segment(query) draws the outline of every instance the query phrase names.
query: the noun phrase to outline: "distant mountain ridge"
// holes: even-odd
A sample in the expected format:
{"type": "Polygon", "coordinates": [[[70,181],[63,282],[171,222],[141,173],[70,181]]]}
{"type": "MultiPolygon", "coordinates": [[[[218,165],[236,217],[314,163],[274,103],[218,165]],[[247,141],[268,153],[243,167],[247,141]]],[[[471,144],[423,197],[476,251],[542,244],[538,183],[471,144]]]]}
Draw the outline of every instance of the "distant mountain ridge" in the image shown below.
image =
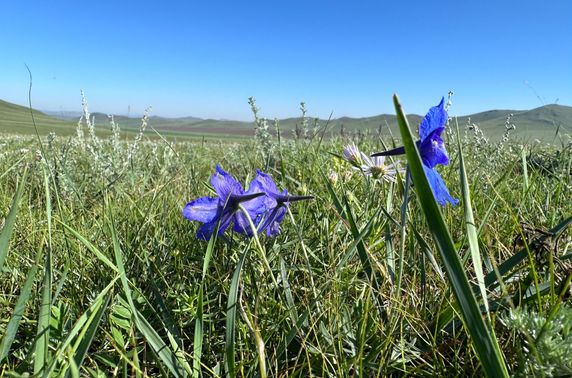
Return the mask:
{"type": "MultiPolygon", "coordinates": [[[[477,124],[484,132],[486,137],[497,138],[504,134],[506,118],[511,114],[511,122],[517,126],[513,134],[525,139],[539,139],[544,140],[553,139],[556,132],[572,134],[572,107],[555,104],[551,104],[528,110],[492,110],[456,117],[459,127],[463,128],[468,124],[477,124]]],[[[170,118],[158,116],[149,116],[149,125],[157,130],[179,134],[206,135],[226,134],[240,136],[253,135],[253,122],[206,119],[191,116],[176,118],[170,118]]],[[[395,115],[381,114],[375,116],[355,118],[349,117],[341,117],[330,120],[318,119],[317,123],[329,133],[354,132],[367,130],[398,134],[395,115]]],[[[18,125],[22,125],[20,132],[29,133],[29,127],[25,127],[30,121],[30,112],[28,108],[0,100],[0,131],[18,132],[18,125]]],[[[42,123],[58,130],[51,130],[70,134],[74,132],[81,113],[65,111],[50,111],[42,112],[35,110],[34,113],[42,123]]],[[[114,116],[115,122],[124,130],[137,129],[141,123],[141,117],[114,116]]],[[[301,116],[279,120],[280,130],[290,136],[294,130],[302,124],[301,116]]],[[[91,114],[98,128],[108,128],[110,120],[107,114],[96,112],[91,114]]],[[[423,118],[419,115],[409,114],[408,119],[411,126],[417,126],[423,118]]],[[[317,119],[309,117],[308,122],[312,126],[317,119]]],[[[273,129],[273,120],[269,120],[270,129],[273,129]]]]}

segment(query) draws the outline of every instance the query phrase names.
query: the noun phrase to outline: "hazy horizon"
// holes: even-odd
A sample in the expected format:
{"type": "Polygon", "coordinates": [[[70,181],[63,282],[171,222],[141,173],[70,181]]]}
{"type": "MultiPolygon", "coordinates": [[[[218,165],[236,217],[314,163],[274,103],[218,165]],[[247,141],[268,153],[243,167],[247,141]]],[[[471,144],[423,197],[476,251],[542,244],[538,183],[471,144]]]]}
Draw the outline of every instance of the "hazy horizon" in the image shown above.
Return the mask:
{"type": "MultiPolygon", "coordinates": [[[[459,116],[461,117],[489,111],[503,111],[507,110],[514,111],[527,111],[549,105],[558,105],[568,107],[572,107],[572,105],[556,103],[538,105],[532,108],[510,109],[499,108],[491,109],[484,109],[470,113],[459,114],[454,112],[454,106],[450,111],[450,116],[459,116]]],[[[148,114],[151,118],[154,116],[167,119],[194,118],[219,120],[221,121],[228,120],[246,122],[251,122],[255,118],[251,115],[250,119],[215,118],[204,118],[189,114],[176,117],[165,116],[161,114],[157,114],[152,108],[148,114]]],[[[76,110],[69,110],[35,109],[57,118],[58,115],[66,117],[73,115],[81,116],[83,112],[80,105],[80,108],[76,110]]],[[[111,113],[104,110],[90,109],[89,110],[91,114],[97,113],[102,114],[135,118],[142,117],[144,113],[111,113]]],[[[388,111],[390,112],[384,113],[372,114],[360,116],[356,116],[338,115],[332,114],[332,119],[344,118],[345,117],[358,119],[363,118],[373,117],[381,115],[394,115],[395,112],[388,111]]],[[[301,111],[296,114],[279,119],[297,118],[301,117],[301,111]]],[[[422,113],[406,112],[410,115],[424,116],[422,113]]],[[[315,118],[311,113],[306,115],[308,117],[315,118]]],[[[23,106],[28,106],[28,104],[16,104],[23,106]]],[[[269,119],[273,119],[275,117],[269,117],[269,119]]],[[[330,117],[325,117],[326,119],[330,117]]]]}

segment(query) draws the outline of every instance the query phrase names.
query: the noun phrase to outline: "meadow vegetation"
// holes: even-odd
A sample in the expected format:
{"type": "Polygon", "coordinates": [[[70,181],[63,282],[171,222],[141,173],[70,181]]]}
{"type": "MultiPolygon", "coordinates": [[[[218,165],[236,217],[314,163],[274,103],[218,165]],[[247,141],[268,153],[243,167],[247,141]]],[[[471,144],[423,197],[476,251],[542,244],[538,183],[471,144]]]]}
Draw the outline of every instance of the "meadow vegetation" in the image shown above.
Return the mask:
{"type": "Polygon", "coordinates": [[[3,136],[0,152],[0,376],[227,376],[318,377],[429,376],[494,376],[495,371],[518,376],[572,375],[572,310],[570,303],[572,243],[572,144],[568,136],[558,136],[555,145],[519,142],[508,131],[500,141],[488,141],[485,133],[450,119],[443,135],[451,162],[438,170],[460,205],[438,207],[416,174],[415,154],[407,155],[416,185],[400,170],[394,180],[378,180],[355,169],[342,158],[343,148],[353,142],[367,155],[407,143],[407,134],[395,139],[375,133],[353,133],[324,140],[310,122],[302,123],[296,138],[277,138],[274,124],[258,117],[256,103],[252,100],[256,138],[235,142],[227,140],[174,141],[158,136],[149,141],[142,128],[125,139],[117,128],[103,135],[95,134],[88,110],[75,135],[41,137],[3,136]],[[280,189],[287,188],[291,195],[313,195],[312,201],[291,202],[277,237],[261,233],[255,239],[228,232],[207,242],[194,237],[199,224],[183,218],[182,209],[192,199],[214,195],[209,180],[217,163],[247,187],[258,168],[271,176],[280,189]],[[498,359],[498,367],[482,357],[487,345],[498,359]]]}

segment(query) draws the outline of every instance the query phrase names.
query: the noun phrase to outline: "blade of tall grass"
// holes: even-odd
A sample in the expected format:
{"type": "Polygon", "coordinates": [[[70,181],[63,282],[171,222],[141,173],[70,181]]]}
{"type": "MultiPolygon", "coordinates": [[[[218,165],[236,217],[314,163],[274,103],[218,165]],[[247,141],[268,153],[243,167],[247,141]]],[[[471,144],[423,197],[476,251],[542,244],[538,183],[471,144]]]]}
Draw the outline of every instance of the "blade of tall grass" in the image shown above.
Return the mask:
{"type": "Polygon", "coordinates": [[[102,305],[100,305],[98,310],[94,312],[87,326],[83,328],[79,334],[75,344],[68,353],[74,358],[69,365],[69,369],[66,374],[66,378],[71,375],[74,376],[81,366],[86,356],[99,328],[102,321],[102,318],[109,304],[111,298],[110,294],[106,295],[102,305]]]}
{"type": "Polygon", "coordinates": [[[6,259],[8,254],[9,246],[10,241],[16,219],[17,214],[20,201],[26,181],[28,169],[26,165],[22,177],[19,183],[14,196],[13,201],[8,214],[5,219],[4,225],[0,234],[0,273],[1,273],[6,259]]]}
{"type": "Polygon", "coordinates": [[[45,378],[52,377],[59,361],[62,360],[68,351],[71,344],[74,340],[83,330],[88,329],[104,302],[104,300],[119,278],[117,275],[94,299],[85,311],[76,321],[74,325],[68,333],[65,339],[58,347],[55,351],[49,366],[42,375],[45,378]]]}
{"type": "MultiPolygon", "coordinates": [[[[187,372],[192,370],[185,357],[183,347],[184,345],[183,340],[171,313],[162,295],[161,291],[153,280],[150,284],[152,292],[152,302],[147,299],[139,290],[138,293],[143,300],[149,305],[151,310],[155,316],[161,320],[163,327],[172,349],[187,372]]],[[[153,264],[151,270],[151,271],[158,275],[156,268],[153,264]]]]}
{"type": "Polygon", "coordinates": [[[464,325],[471,336],[471,340],[486,376],[493,377],[508,377],[508,372],[498,343],[491,331],[490,325],[485,324],[475,297],[463,268],[455,247],[424,171],[419,153],[417,149],[406,118],[398,97],[394,95],[393,99],[397,115],[397,119],[412,177],[417,189],[418,198],[426,218],[430,230],[439,251],[455,296],[459,304],[464,325]]]}
{"type": "Polygon", "coordinates": [[[289,311],[291,315],[291,319],[294,325],[296,320],[299,316],[295,303],[288,277],[288,274],[286,264],[283,258],[282,259],[281,255],[279,259],[280,267],[281,280],[284,288],[286,301],[288,305],[289,311]]]}
{"type": "Polygon", "coordinates": [[[50,334],[50,324],[52,296],[52,255],[48,246],[45,257],[44,272],[42,284],[42,291],[40,307],[38,318],[37,333],[35,345],[34,362],[34,374],[39,375],[47,366],[50,362],[49,350],[50,334]]]}
{"type": "Polygon", "coordinates": [[[409,169],[408,167],[405,174],[406,179],[405,181],[403,201],[400,211],[400,229],[399,260],[399,268],[397,273],[395,293],[399,296],[401,295],[401,287],[405,258],[405,249],[407,225],[407,211],[409,203],[410,197],[410,191],[411,181],[409,169]]]}
{"type": "Polygon", "coordinates": [[[118,269],[114,263],[108,258],[96,247],[78,232],[76,230],[65,223],[61,222],[57,222],[61,225],[71,233],[82,244],[91,252],[103,263],[110,268],[116,273],[118,273],[118,269]]]}
{"type": "MultiPolygon", "coordinates": [[[[351,213],[351,207],[344,193],[342,198],[343,202],[339,199],[327,177],[322,173],[323,180],[326,184],[329,193],[339,214],[340,214],[347,223],[354,239],[355,248],[357,249],[359,257],[365,272],[368,277],[371,277],[372,271],[371,263],[366,250],[361,236],[352,214],[351,213]]],[[[373,218],[369,220],[371,222],[376,218],[373,218]]]]}
{"type": "MultiPolygon", "coordinates": [[[[346,195],[343,193],[341,202],[336,194],[330,182],[322,172],[323,181],[326,185],[327,189],[331,196],[337,211],[344,220],[350,231],[354,240],[351,245],[352,249],[347,251],[346,255],[341,259],[344,264],[349,258],[349,253],[353,253],[354,246],[357,251],[364,271],[373,287],[376,294],[380,294],[380,284],[378,275],[374,273],[372,261],[377,262],[371,259],[367,248],[363,240],[364,236],[371,232],[371,227],[377,219],[381,211],[386,210],[382,208],[370,219],[364,228],[360,231],[351,210],[351,206],[346,195]]],[[[381,318],[385,318],[386,312],[379,296],[375,294],[374,299],[381,318]]]]}
{"type": "Polygon", "coordinates": [[[207,271],[213,252],[215,243],[217,238],[220,220],[207,246],[203,262],[202,277],[197,298],[197,304],[195,326],[194,337],[193,360],[193,377],[198,378],[200,377],[203,340],[204,336],[204,321],[203,317],[204,305],[203,301],[205,281],[207,271]]]}
{"type": "MultiPolygon", "coordinates": [[[[25,160],[28,157],[24,155],[24,156],[19,159],[14,163],[6,170],[0,175],[0,180],[5,176],[12,172],[14,170],[21,165],[21,162],[25,160]]],[[[24,169],[27,169],[27,165],[26,168],[24,169]]]]}
{"type": "MultiPolygon", "coordinates": [[[[249,319],[253,318],[247,314],[238,301],[238,293],[241,273],[244,261],[250,248],[250,242],[244,250],[233,276],[229,290],[226,325],[227,329],[226,337],[227,365],[227,372],[231,377],[235,377],[234,346],[235,340],[236,310],[240,307],[242,314],[248,327],[253,335],[257,350],[259,372],[260,378],[266,378],[267,374],[266,367],[266,357],[264,341],[259,330],[254,322],[249,319]],[[232,357],[229,353],[232,352],[232,357]]],[[[254,244],[258,250],[259,254],[272,278],[275,288],[278,289],[278,284],[273,274],[268,261],[266,257],[266,253],[259,240],[257,229],[247,210],[241,205],[238,206],[245,216],[253,233],[254,244]]]]}
{"type": "Polygon", "coordinates": [[[409,222],[412,228],[413,233],[418,242],[422,248],[425,254],[432,266],[435,271],[438,275],[441,281],[445,282],[445,278],[442,270],[436,260],[430,248],[428,243],[422,235],[415,229],[413,223],[409,222]]]}
{"type": "Polygon", "coordinates": [[[381,213],[381,210],[378,210],[371,218],[368,222],[354,239],[351,244],[349,244],[344,255],[340,259],[336,267],[336,271],[341,271],[355,254],[358,249],[358,245],[363,242],[364,238],[366,238],[371,233],[374,223],[378,221],[377,217],[378,218],[381,213]]]}
{"type": "Polygon", "coordinates": [[[241,273],[248,252],[249,246],[242,253],[237,264],[231,281],[228,298],[226,313],[225,349],[225,361],[227,377],[236,377],[235,350],[235,335],[237,307],[238,292],[241,273]]]}
{"type": "Polygon", "coordinates": [[[37,333],[37,338],[35,346],[34,373],[38,374],[47,367],[51,360],[49,347],[50,341],[50,324],[52,300],[53,267],[52,254],[52,212],[50,182],[46,166],[43,164],[42,169],[44,180],[44,191],[46,206],[47,240],[45,240],[47,249],[44,273],[44,278],[42,284],[42,290],[41,305],[39,313],[37,333]]]}
{"type": "Polygon", "coordinates": [[[20,322],[24,314],[28,300],[29,300],[38,269],[39,259],[42,253],[42,249],[40,248],[37,254],[36,261],[29,270],[24,284],[20,290],[20,294],[14,308],[10,319],[7,324],[5,332],[0,343],[0,363],[8,356],[10,349],[18,330],[20,322]]]}
{"type": "Polygon", "coordinates": [[[522,194],[526,193],[529,187],[529,180],[528,169],[526,153],[526,149],[522,147],[521,154],[522,161],[523,177],[523,189],[522,194]]]}
{"type": "Polygon", "coordinates": [[[192,373],[186,361],[182,361],[182,357],[174,353],[171,349],[161,338],[157,332],[139,311],[136,306],[132,296],[132,292],[130,286],[123,263],[123,255],[116,232],[111,211],[109,214],[110,218],[108,222],[108,226],[111,233],[113,247],[116,261],[116,265],[118,269],[124,293],[131,309],[133,320],[138,330],[149,344],[158,357],[173,376],[178,377],[184,377],[192,373]]]}
{"type": "Polygon", "coordinates": [[[455,119],[457,134],[457,138],[459,165],[461,188],[463,199],[465,218],[465,223],[469,248],[472,259],[475,274],[485,309],[490,322],[489,308],[484,278],[484,274],[482,265],[481,254],[479,248],[477,229],[475,223],[471,201],[470,191],[468,179],[464,161],[462,144],[459,135],[459,127],[456,119],[455,119]]]}

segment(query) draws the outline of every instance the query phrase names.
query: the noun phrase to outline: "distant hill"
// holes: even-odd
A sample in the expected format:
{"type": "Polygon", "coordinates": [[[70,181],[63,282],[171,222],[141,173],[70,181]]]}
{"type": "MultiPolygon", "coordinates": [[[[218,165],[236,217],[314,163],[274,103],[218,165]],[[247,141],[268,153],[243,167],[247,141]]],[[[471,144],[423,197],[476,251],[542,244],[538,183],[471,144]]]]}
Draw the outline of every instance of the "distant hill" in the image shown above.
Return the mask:
{"type": "MultiPolygon", "coordinates": [[[[0,132],[4,132],[28,135],[35,134],[35,129],[32,120],[32,116],[29,108],[0,100],[0,132]]],[[[75,124],[78,122],[65,121],[49,116],[42,112],[33,109],[33,115],[38,131],[41,135],[45,135],[53,131],[59,135],[68,135],[75,131],[75,124]]]]}
{"type": "Polygon", "coordinates": [[[66,120],[68,121],[73,120],[77,121],[81,116],[84,113],[77,111],[58,111],[44,110],[40,110],[41,112],[45,114],[61,120],[66,120]]]}
{"type": "Polygon", "coordinates": [[[468,122],[477,124],[484,132],[486,137],[488,135],[493,138],[497,138],[501,137],[505,130],[505,123],[508,115],[512,113],[511,122],[516,126],[516,130],[510,133],[516,135],[525,140],[532,140],[536,139],[550,141],[554,139],[556,131],[562,134],[567,134],[572,135],[572,107],[554,104],[550,104],[537,108],[529,110],[496,110],[479,113],[468,116],[458,117],[459,126],[465,126],[468,122]]]}
{"type": "MultiPolygon", "coordinates": [[[[572,134],[572,107],[552,104],[529,110],[493,110],[457,117],[458,127],[463,128],[470,123],[475,123],[484,131],[486,138],[497,139],[503,135],[507,116],[512,113],[511,122],[516,125],[516,130],[510,134],[525,140],[539,139],[546,141],[552,141],[557,130],[564,134],[572,134]]],[[[157,116],[150,116],[148,125],[166,135],[187,136],[198,136],[203,135],[216,137],[225,136],[253,136],[253,122],[226,120],[203,119],[195,117],[169,118],[157,116]]],[[[376,116],[356,118],[345,117],[329,120],[320,119],[316,122],[323,128],[327,125],[327,135],[339,135],[342,131],[346,133],[369,130],[389,134],[398,135],[395,115],[382,114],[376,116]]],[[[35,133],[28,108],[0,100],[0,132],[27,134],[35,133]]],[[[41,112],[34,109],[34,115],[39,132],[44,135],[52,131],[60,135],[74,134],[81,113],[73,112],[41,112]]],[[[132,132],[137,131],[142,121],[139,117],[114,116],[114,120],[123,131],[132,132]]],[[[302,124],[302,118],[286,118],[279,121],[280,130],[287,136],[293,135],[294,130],[302,124]]],[[[95,120],[96,129],[106,133],[110,128],[109,115],[101,113],[91,113],[95,120]]],[[[421,115],[408,115],[409,125],[418,125],[422,119],[421,115]]],[[[308,118],[309,125],[313,125],[316,119],[308,118]]],[[[273,120],[269,120],[270,129],[273,130],[273,120]]]]}

